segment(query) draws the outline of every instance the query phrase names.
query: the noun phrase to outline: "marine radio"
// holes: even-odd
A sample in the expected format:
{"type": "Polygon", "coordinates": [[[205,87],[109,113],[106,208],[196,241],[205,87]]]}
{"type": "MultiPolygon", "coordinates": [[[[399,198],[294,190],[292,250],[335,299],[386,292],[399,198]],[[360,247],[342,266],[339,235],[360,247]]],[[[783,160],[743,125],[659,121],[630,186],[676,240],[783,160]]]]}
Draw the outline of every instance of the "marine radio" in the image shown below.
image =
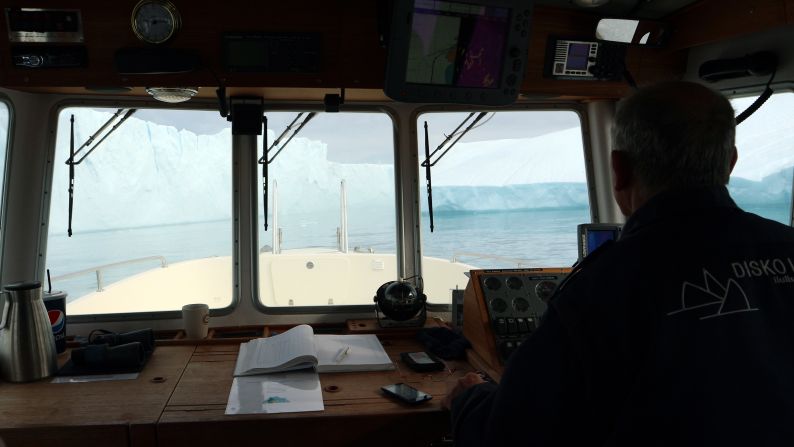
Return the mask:
{"type": "Polygon", "coordinates": [[[464,311],[463,326],[464,335],[471,343],[474,351],[493,371],[500,375],[508,358],[527,338],[537,327],[550,299],[554,294],[557,288],[571,270],[570,268],[535,268],[525,269],[471,270],[470,279],[464,294],[464,311]]]}
{"type": "Polygon", "coordinates": [[[546,59],[544,70],[544,75],[555,79],[576,80],[618,80],[622,79],[625,68],[626,45],[598,41],[561,39],[550,37],[547,42],[546,59]]]}

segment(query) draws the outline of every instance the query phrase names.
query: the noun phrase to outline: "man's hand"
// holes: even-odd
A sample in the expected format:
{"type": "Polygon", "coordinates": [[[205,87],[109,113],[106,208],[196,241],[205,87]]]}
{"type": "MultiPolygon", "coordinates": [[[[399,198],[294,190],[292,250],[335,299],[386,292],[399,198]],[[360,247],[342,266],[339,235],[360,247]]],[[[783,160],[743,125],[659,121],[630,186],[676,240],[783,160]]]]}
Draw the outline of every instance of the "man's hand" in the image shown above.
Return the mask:
{"type": "Polygon", "coordinates": [[[479,374],[473,373],[469,373],[460,378],[454,387],[446,396],[442,402],[442,406],[447,409],[451,409],[452,402],[457,396],[467,389],[475,385],[486,382],[479,374]]]}

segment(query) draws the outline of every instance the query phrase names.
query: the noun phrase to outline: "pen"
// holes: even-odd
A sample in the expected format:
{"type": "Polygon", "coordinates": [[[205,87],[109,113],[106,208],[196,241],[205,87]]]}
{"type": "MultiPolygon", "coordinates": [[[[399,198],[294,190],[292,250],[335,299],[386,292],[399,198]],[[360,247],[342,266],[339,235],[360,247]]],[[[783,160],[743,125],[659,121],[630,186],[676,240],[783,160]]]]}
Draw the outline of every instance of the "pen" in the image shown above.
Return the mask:
{"type": "Polygon", "coordinates": [[[346,357],[349,353],[351,347],[347,346],[343,348],[342,348],[338,354],[337,355],[335,361],[337,363],[339,363],[346,358],[346,357]]]}

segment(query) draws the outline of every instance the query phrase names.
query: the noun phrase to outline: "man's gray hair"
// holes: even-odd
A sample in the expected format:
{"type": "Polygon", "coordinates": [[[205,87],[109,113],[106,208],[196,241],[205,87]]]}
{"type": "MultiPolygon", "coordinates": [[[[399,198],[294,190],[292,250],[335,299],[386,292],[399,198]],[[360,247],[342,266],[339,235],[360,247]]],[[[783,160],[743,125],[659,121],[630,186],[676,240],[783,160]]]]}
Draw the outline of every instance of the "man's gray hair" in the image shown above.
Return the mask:
{"type": "Polygon", "coordinates": [[[613,150],[625,152],[629,155],[637,181],[650,192],[687,187],[724,185],[728,183],[735,140],[735,124],[734,111],[730,103],[724,96],[698,84],[681,82],[661,84],[641,90],[619,103],[612,131],[613,141],[613,150]]]}

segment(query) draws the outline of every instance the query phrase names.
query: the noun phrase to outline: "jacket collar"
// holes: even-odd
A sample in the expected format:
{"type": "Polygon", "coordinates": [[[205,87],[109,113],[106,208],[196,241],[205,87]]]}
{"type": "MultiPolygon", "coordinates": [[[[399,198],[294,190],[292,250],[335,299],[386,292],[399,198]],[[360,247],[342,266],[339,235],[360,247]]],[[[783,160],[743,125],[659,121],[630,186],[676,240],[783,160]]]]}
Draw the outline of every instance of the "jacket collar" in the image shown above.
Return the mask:
{"type": "Polygon", "coordinates": [[[632,214],[624,226],[621,235],[621,239],[656,221],[669,217],[678,216],[690,216],[702,213],[704,209],[723,208],[739,209],[729,194],[726,186],[716,186],[714,187],[704,187],[681,189],[662,192],[654,196],[632,214]]]}

